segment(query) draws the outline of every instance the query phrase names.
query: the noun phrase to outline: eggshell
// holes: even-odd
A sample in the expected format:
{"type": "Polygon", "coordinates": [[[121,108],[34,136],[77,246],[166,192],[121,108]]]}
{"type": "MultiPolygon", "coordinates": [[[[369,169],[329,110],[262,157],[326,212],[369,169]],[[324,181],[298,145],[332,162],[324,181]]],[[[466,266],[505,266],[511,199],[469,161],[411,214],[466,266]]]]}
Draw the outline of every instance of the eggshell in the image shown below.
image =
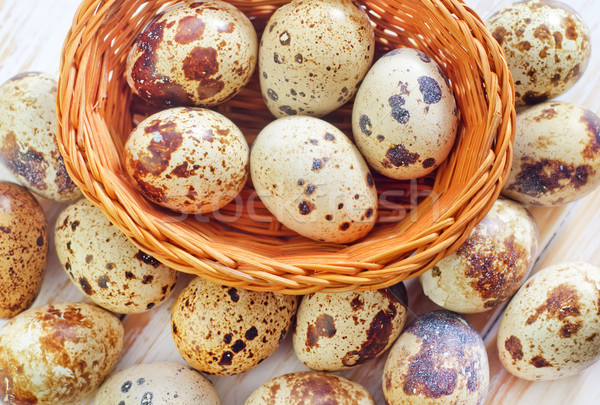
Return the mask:
{"type": "Polygon", "coordinates": [[[526,279],[534,262],[538,245],[537,225],[529,212],[519,203],[504,199],[498,199],[484,218],[471,232],[467,240],[455,251],[435,264],[433,268],[421,275],[420,280],[425,294],[435,303],[446,309],[462,313],[475,313],[487,311],[510,298],[519,288],[526,279]]]}
{"type": "Polygon", "coordinates": [[[349,139],[333,125],[317,118],[302,116],[281,118],[267,125],[259,134],[253,145],[251,153],[251,176],[256,192],[269,211],[284,225],[303,236],[317,240],[338,243],[347,243],[365,236],[373,227],[376,219],[378,198],[374,182],[367,166],[359,152],[349,139]]]}
{"type": "Polygon", "coordinates": [[[83,294],[99,306],[114,312],[127,314],[143,312],[161,304],[172,292],[178,279],[178,272],[162,264],[153,257],[140,250],[131,243],[124,234],[105,217],[101,210],[84,198],[64,209],[57,218],[55,233],[55,242],[58,259],[71,280],[83,294]]]}
{"type": "Polygon", "coordinates": [[[516,2],[492,15],[485,24],[502,48],[515,83],[515,101],[517,105],[535,104],[557,96],[565,92],[577,82],[587,67],[591,53],[590,32],[580,15],[566,3],[554,0],[531,0],[516,2]]]}
{"type": "Polygon", "coordinates": [[[391,349],[384,368],[382,384],[385,399],[389,405],[402,404],[482,404],[489,386],[489,369],[486,348],[478,332],[471,327],[466,320],[457,314],[447,311],[436,311],[421,316],[405,329],[391,349]]]}
{"type": "Polygon", "coordinates": [[[373,61],[375,45],[373,29],[366,13],[355,1],[343,0],[296,0],[279,8],[270,18],[263,33],[259,50],[259,66],[261,91],[268,108],[275,117],[300,114],[318,117],[331,112],[349,101],[355,94],[359,84],[373,61]]]}
{"type": "Polygon", "coordinates": [[[0,181],[0,318],[9,318],[30,307],[40,290],[46,268],[49,236],[48,225],[41,207],[37,201],[27,189],[12,183],[0,181]]]}
{"type": "Polygon", "coordinates": [[[421,177],[433,171],[446,159],[455,141],[458,123],[458,111],[455,99],[446,77],[437,63],[424,53],[415,49],[401,48],[387,53],[374,64],[365,77],[359,89],[353,106],[352,117],[352,126],[355,143],[371,167],[383,175],[396,179],[411,179],[421,177]]]}
{"type": "Polygon", "coordinates": [[[110,313],[90,304],[82,303],[56,303],[30,309],[16,316],[0,330],[0,381],[0,398],[11,404],[29,404],[64,405],[78,402],[94,391],[115,366],[122,348],[124,331],[119,319],[110,313]]]}
{"type": "Polygon", "coordinates": [[[138,125],[130,135],[125,145],[124,156],[124,163],[127,173],[139,191],[152,202],[181,213],[198,214],[215,211],[232,201],[244,187],[248,176],[249,148],[243,135],[237,126],[223,115],[207,109],[179,107],[161,111],[148,117],[138,125]]]}
{"type": "Polygon", "coordinates": [[[120,371],[107,378],[99,389],[95,396],[95,405],[137,404],[202,405],[219,405],[221,402],[216,390],[210,381],[200,373],[188,366],[173,362],[158,362],[152,363],[139,364],[120,371]]]}
{"type": "Polygon", "coordinates": [[[335,404],[340,405],[376,405],[369,392],[359,384],[343,377],[328,373],[312,371],[305,371],[286,374],[275,378],[267,382],[255,390],[246,401],[244,405],[302,405],[306,404],[319,405],[335,404]]]}
{"type": "Polygon", "coordinates": [[[509,304],[501,320],[497,339],[498,351],[501,362],[508,371],[519,378],[535,381],[553,380],[574,375],[596,362],[600,355],[600,272],[598,267],[583,262],[567,262],[549,266],[536,273],[517,293],[509,304]]]}
{"type": "Polygon", "coordinates": [[[0,161],[14,175],[18,182],[40,196],[56,201],[74,201],[82,195],[67,173],[63,159],[59,152],[56,140],[56,104],[57,82],[52,76],[43,73],[27,72],[13,77],[0,86],[0,161]]]}
{"type": "Polygon", "coordinates": [[[581,198],[593,191],[600,183],[600,117],[584,107],[568,102],[548,102],[537,105],[517,114],[516,129],[512,167],[502,191],[504,196],[526,204],[547,206],[565,204],[581,198]]]}
{"type": "Polygon", "coordinates": [[[313,370],[335,371],[359,365],[379,356],[392,345],[401,332],[407,317],[407,295],[404,284],[400,283],[392,287],[380,290],[354,291],[335,293],[313,293],[303,297],[298,309],[293,337],[293,346],[297,357],[305,365],[313,370]]]}
{"type": "Polygon", "coordinates": [[[197,277],[179,295],[172,314],[172,334],[177,349],[186,362],[197,370],[217,375],[229,375],[238,374],[250,369],[272,354],[277,348],[291,326],[298,302],[298,297],[278,293],[252,291],[216,284],[197,277]]]}
{"type": "Polygon", "coordinates": [[[142,98],[156,105],[173,106],[181,105],[214,106],[232,98],[249,82],[256,65],[258,48],[257,35],[249,19],[239,10],[227,2],[215,0],[199,1],[188,0],[172,7],[160,14],[146,26],[134,45],[127,59],[126,74],[129,85],[142,98]]]}

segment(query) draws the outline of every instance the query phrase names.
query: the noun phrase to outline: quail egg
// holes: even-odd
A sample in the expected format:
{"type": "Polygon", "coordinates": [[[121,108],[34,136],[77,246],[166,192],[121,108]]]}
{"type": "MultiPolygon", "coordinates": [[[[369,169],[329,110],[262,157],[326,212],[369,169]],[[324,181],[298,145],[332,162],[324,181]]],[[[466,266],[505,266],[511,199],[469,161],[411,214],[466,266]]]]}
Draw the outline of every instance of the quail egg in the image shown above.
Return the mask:
{"type": "Polygon", "coordinates": [[[553,380],[574,375],[595,363],[600,356],[600,321],[598,317],[600,310],[600,268],[584,262],[566,262],[552,265],[541,270],[525,283],[510,302],[501,319],[497,340],[500,361],[509,372],[520,378],[533,381],[553,380]]]}
{"type": "Polygon", "coordinates": [[[25,188],[12,183],[0,181],[0,318],[9,318],[30,307],[41,288],[46,268],[49,238],[48,225],[43,210],[32,194],[25,188]]]}
{"type": "Polygon", "coordinates": [[[81,193],[68,174],[56,140],[56,109],[57,83],[54,77],[44,73],[26,72],[13,77],[0,86],[0,161],[16,178],[18,182],[42,197],[56,201],[73,201],[81,197],[81,193]]]}
{"type": "Polygon", "coordinates": [[[277,405],[301,405],[305,404],[318,405],[336,404],[341,405],[374,405],[375,403],[369,392],[362,385],[337,375],[328,373],[312,371],[305,371],[286,374],[275,378],[267,382],[255,390],[246,401],[244,405],[260,405],[264,404],[277,405]]]}
{"type": "Polygon", "coordinates": [[[177,349],[186,362],[197,370],[217,375],[229,375],[238,374],[251,369],[274,352],[292,325],[292,319],[295,314],[298,301],[297,297],[278,293],[253,291],[220,285],[197,277],[183,290],[176,301],[172,316],[172,335],[177,349]]]}
{"type": "Polygon", "coordinates": [[[573,86],[583,74],[589,62],[591,53],[590,32],[582,18],[575,10],[566,3],[555,0],[529,0],[516,2],[492,15],[486,22],[487,27],[504,51],[508,66],[515,82],[515,100],[517,105],[535,104],[560,95],[573,86]]]}
{"type": "Polygon", "coordinates": [[[462,313],[475,313],[487,311],[510,298],[527,278],[536,256],[538,243],[537,225],[528,210],[519,203],[504,199],[498,199],[484,218],[474,228],[465,242],[455,251],[435,264],[433,268],[421,275],[420,279],[424,292],[432,301],[446,309],[462,313]]]}
{"type": "Polygon", "coordinates": [[[366,13],[357,2],[348,0],[296,0],[279,8],[270,18],[261,38],[259,53],[259,66],[261,91],[268,108],[275,117],[280,117],[299,114],[319,117],[331,112],[349,101],[355,94],[359,84],[373,61],[375,45],[373,29],[366,13]]]}
{"type": "Polygon", "coordinates": [[[267,208],[282,224],[303,236],[316,240],[338,243],[348,243],[363,237],[373,228],[377,214],[378,198],[373,178],[364,160],[352,142],[336,127],[321,119],[305,116],[279,118],[265,127],[259,134],[252,147],[250,161],[252,182],[258,195],[267,208]]]}
{"type": "Polygon", "coordinates": [[[378,172],[390,178],[407,180],[422,177],[436,169],[446,158],[454,145],[458,124],[458,111],[455,99],[446,77],[437,63],[423,52],[409,48],[400,48],[389,52],[379,59],[368,72],[357,93],[352,112],[352,126],[355,143],[371,167],[378,172]]]}
{"type": "Polygon", "coordinates": [[[96,390],[104,379],[114,368],[123,346],[124,330],[118,318],[109,312],[90,304],[82,303],[57,303],[32,308],[17,315],[0,330],[0,398],[10,404],[37,404],[60,405],[77,403],[96,390]]]}
{"type": "Polygon", "coordinates": [[[221,103],[233,97],[248,83],[256,66],[258,45],[256,33],[249,19],[239,10],[228,2],[217,0],[196,1],[188,0],[167,9],[152,20],[137,39],[127,59],[126,74],[129,85],[139,96],[155,105],[171,107],[184,105],[210,107],[221,103]]]}
{"type": "Polygon", "coordinates": [[[401,332],[407,317],[407,294],[403,282],[388,288],[374,290],[327,293],[321,292],[305,295],[300,302],[296,318],[296,325],[293,335],[293,345],[297,358],[309,368],[316,370],[335,371],[360,365],[379,356],[392,345],[401,332]]]}
{"type": "Polygon", "coordinates": [[[516,129],[512,167],[502,191],[503,195],[525,204],[546,206],[566,204],[581,198],[593,191],[600,183],[600,117],[590,110],[574,103],[557,101],[543,103],[529,108],[517,114],[516,129]]]}
{"type": "Polygon", "coordinates": [[[189,214],[201,214],[218,210],[233,200],[245,185],[248,175],[249,148],[243,134],[236,125],[224,116],[211,110],[200,108],[178,107],[161,111],[150,116],[140,123],[129,136],[125,145],[124,164],[127,173],[140,193],[152,202],[177,212],[189,214]]]}
{"type": "Polygon", "coordinates": [[[105,380],[95,395],[95,405],[159,404],[180,405],[220,405],[220,400],[217,392],[211,382],[199,372],[188,366],[173,362],[155,362],[138,364],[115,373],[105,380]]]}
{"type": "Polygon", "coordinates": [[[153,257],[140,250],[131,243],[124,234],[117,229],[100,210],[87,200],[83,199],[65,208],[58,216],[55,229],[55,242],[58,258],[69,278],[85,296],[101,307],[117,313],[137,313],[146,311],[164,302],[172,292],[178,279],[178,272],[162,264],[153,257]]]}

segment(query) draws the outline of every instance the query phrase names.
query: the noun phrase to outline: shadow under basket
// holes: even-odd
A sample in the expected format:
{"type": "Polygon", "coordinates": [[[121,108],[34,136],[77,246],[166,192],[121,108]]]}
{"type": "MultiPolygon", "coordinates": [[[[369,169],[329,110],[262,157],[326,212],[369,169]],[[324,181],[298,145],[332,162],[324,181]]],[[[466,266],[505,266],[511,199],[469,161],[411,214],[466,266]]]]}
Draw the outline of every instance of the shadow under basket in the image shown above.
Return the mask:
{"type": "MultiPolygon", "coordinates": [[[[87,198],[103,210],[110,220],[140,248],[168,266],[223,284],[250,289],[297,294],[324,291],[383,288],[418,275],[458,247],[487,212],[498,196],[510,169],[515,126],[514,86],[501,49],[474,11],[458,0],[361,0],[375,28],[377,55],[398,47],[417,48],[432,57],[446,73],[457,100],[460,120],[456,143],[448,159],[431,176],[417,181],[399,182],[376,176],[375,180],[380,197],[378,222],[370,234],[353,244],[339,245],[315,242],[299,236],[276,221],[260,202],[249,184],[237,199],[219,212],[206,216],[184,216],[153,205],[134,189],[124,170],[121,160],[125,140],[138,121],[152,111],[132,95],[124,75],[127,55],[140,31],[157,12],[177,2],[160,0],[83,0],[64,44],[57,100],[58,144],[68,172],[87,198]]],[[[274,119],[265,106],[256,78],[233,99],[215,109],[236,123],[251,142],[262,128],[274,119]]],[[[260,34],[271,14],[286,1],[247,0],[230,2],[248,15],[260,34]]],[[[350,133],[351,105],[347,105],[324,118],[350,133]]]]}

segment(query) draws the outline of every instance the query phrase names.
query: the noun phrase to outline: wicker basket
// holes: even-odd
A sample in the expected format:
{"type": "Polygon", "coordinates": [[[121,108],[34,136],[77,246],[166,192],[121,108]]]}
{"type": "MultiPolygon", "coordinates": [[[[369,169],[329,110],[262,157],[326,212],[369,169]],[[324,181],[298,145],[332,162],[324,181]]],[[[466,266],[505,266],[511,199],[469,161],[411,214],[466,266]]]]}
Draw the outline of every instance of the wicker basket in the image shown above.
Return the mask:
{"type": "MultiPolygon", "coordinates": [[[[351,245],[342,246],[315,242],[298,236],[281,225],[269,214],[249,185],[231,205],[209,217],[182,216],[151,204],[135,191],[123,170],[121,159],[124,142],[137,121],[152,111],[133,96],[124,78],[125,61],[133,41],[156,12],[177,2],[161,0],[83,0],[63,48],[57,103],[59,147],[69,173],[87,198],[100,207],[115,225],[142,249],[171,267],[224,284],[252,289],[301,294],[322,290],[334,291],[381,288],[418,275],[460,245],[473,227],[487,212],[497,197],[510,168],[515,118],[513,83],[501,50],[475,12],[458,0],[362,0],[375,27],[379,54],[393,48],[407,46],[420,49],[437,61],[450,79],[461,112],[457,142],[450,156],[434,175],[416,182],[399,182],[375,177],[380,197],[380,221],[367,237],[351,245]]],[[[272,118],[263,101],[257,83],[254,79],[239,95],[217,109],[239,125],[250,142],[272,118]]],[[[247,0],[231,2],[247,14],[260,34],[271,13],[287,1],[247,0]]],[[[345,131],[350,132],[350,105],[325,117],[345,131]]]]}

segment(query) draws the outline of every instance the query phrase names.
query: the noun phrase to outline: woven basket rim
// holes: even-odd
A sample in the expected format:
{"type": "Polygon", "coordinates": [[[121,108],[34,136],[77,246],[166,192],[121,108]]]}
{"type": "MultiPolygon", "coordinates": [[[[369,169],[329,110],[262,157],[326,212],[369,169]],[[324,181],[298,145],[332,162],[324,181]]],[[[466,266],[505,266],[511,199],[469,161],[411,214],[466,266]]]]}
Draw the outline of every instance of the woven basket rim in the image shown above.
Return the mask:
{"type": "MultiPolygon", "coordinates": [[[[205,223],[191,217],[179,222],[176,215],[155,207],[133,191],[119,170],[122,139],[131,131],[134,113],[128,108],[136,103],[122,76],[125,50],[156,10],[173,4],[178,1],[138,0],[84,0],[79,7],[63,47],[57,99],[57,141],[68,172],[88,200],[95,204],[138,247],[170,267],[227,285],[251,289],[298,294],[320,291],[383,288],[416,276],[456,249],[488,211],[499,194],[510,169],[515,128],[514,86],[502,50],[475,12],[460,0],[364,0],[360,2],[368,11],[376,31],[378,46],[381,50],[410,46],[424,51],[435,59],[448,74],[461,111],[461,122],[455,150],[433,178],[419,182],[406,192],[412,197],[421,191],[431,189],[431,195],[420,199],[419,205],[397,224],[383,225],[362,240],[346,246],[322,244],[294,237],[277,223],[261,224],[243,221],[232,225],[213,219],[205,223]]],[[[249,120],[248,107],[263,102],[259,92],[249,90],[217,109],[227,116],[249,120]]],[[[287,0],[229,1],[258,21],[266,22],[266,17],[287,0]]],[[[247,189],[242,198],[252,198],[247,189]]],[[[261,122],[247,121],[256,127],[261,122]]]]}

